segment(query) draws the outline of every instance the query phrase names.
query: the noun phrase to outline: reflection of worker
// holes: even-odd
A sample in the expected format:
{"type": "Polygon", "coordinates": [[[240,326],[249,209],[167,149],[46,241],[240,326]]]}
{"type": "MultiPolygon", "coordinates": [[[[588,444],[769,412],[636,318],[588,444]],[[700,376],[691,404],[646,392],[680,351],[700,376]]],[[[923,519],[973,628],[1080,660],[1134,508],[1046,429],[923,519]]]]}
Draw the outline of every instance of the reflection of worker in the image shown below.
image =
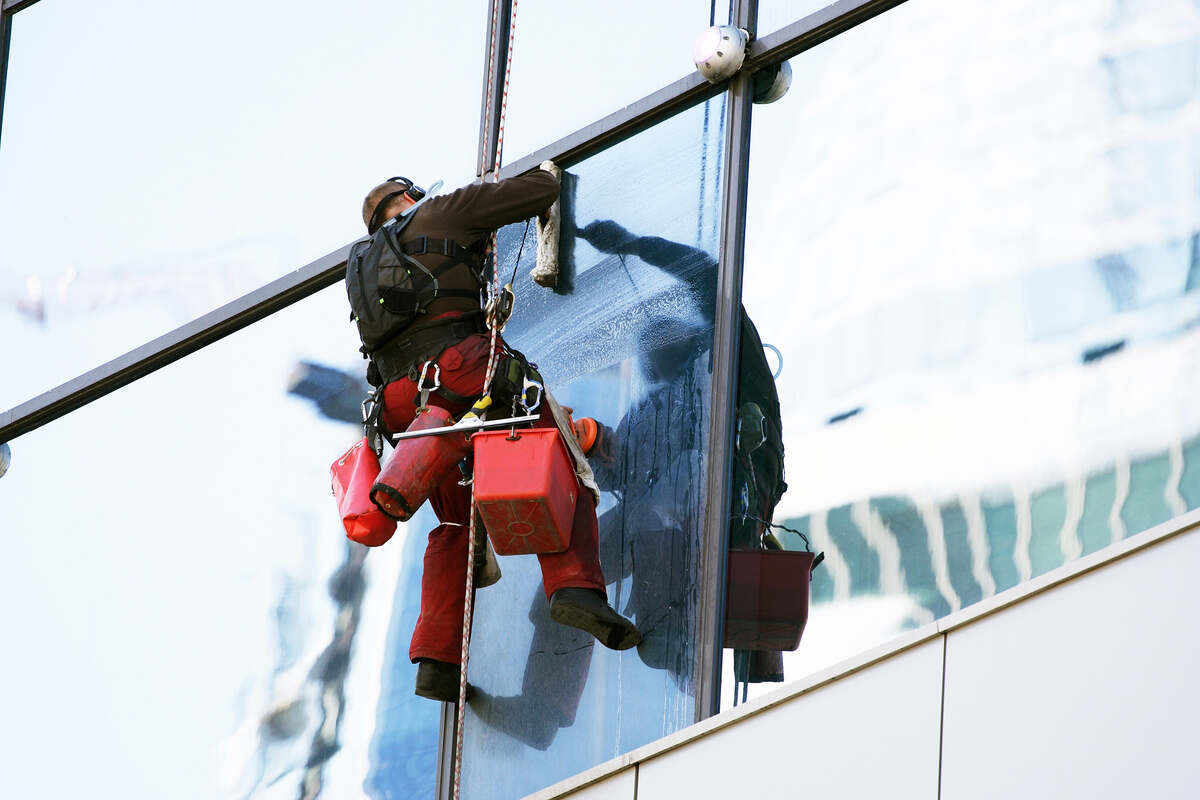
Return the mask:
{"type": "MultiPolygon", "coordinates": [[[[633,577],[625,612],[634,616],[645,637],[637,652],[648,667],[667,670],[685,692],[691,689],[695,621],[688,618],[694,582],[694,552],[702,526],[698,504],[680,495],[681,487],[696,486],[704,469],[703,441],[698,432],[708,410],[707,375],[700,357],[710,346],[714,297],[712,256],[700,250],[657,237],[636,237],[613,221],[599,221],[577,232],[600,251],[633,255],[685,282],[692,290],[699,315],[686,308],[648,321],[640,337],[640,367],[652,390],[624,415],[614,430],[604,429],[589,457],[600,485],[618,496],[619,502],[600,517],[600,558],[609,579],[633,577]]],[[[496,696],[478,691],[471,704],[478,720],[539,751],[549,749],[560,729],[574,725],[592,650],[572,631],[551,625],[544,598],[535,593],[528,613],[533,629],[519,695],[496,696]]],[[[755,405],[763,413],[751,416],[766,431],[765,442],[740,457],[734,473],[734,511],[730,542],[737,547],[756,547],[763,526],[749,516],[769,520],[783,490],[779,403],[756,329],[743,312],[739,399],[741,406],[755,405]]],[[[782,680],[782,661],[779,652],[735,651],[735,673],[739,680],[782,680]]]]}
{"type": "MultiPolygon", "coordinates": [[[[627,413],[610,439],[607,458],[592,458],[601,487],[623,485],[622,502],[600,519],[603,564],[658,564],[686,545],[678,540],[684,528],[672,475],[704,457],[694,441],[694,425],[704,410],[691,408],[701,393],[697,391],[696,360],[709,346],[715,303],[712,256],[702,250],[659,237],[637,236],[610,220],[593,222],[580,230],[578,235],[600,251],[635,256],[690,285],[700,320],[657,320],[650,326],[662,344],[643,353],[643,372],[658,387],[627,413]],[[620,557],[621,547],[631,549],[630,557],[620,557]]],[[[786,487],[780,409],[776,387],[756,327],[742,308],[738,384],[738,439],[733,476],[730,546],[739,549],[757,549],[786,487]]],[[[679,647],[653,634],[656,617],[673,629],[687,621],[669,619],[686,605],[678,601],[687,588],[664,586],[660,580],[639,580],[635,575],[629,607],[648,637],[638,652],[653,666],[690,671],[687,654],[675,652],[679,647]]],[[[737,656],[739,680],[782,680],[782,659],[779,653],[755,651],[737,656]]]]}
{"type": "MultiPolygon", "coordinates": [[[[537,170],[503,181],[470,185],[444,196],[429,198],[414,210],[400,237],[402,250],[438,278],[439,292],[411,324],[387,335],[369,354],[368,380],[382,387],[382,424],[390,431],[403,431],[414,421],[418,392],[416,378],[426,361],[440,366],[440,386],[427,400],[457,417],[466,412],[481,392],[491,351],[478,300],[485,282],[482,255],[494,228],[546,212],[558,196],[558,181],[551,173],[537,170]]],[[[410,657],[418,664],[416,694],[453,703],[458,695],[471,492],[455,472],[440,483],[429,500],[440,523],[429,535],[422,579],[421,611],[410,644],[410,657]]],[[[609,648],[626,649],[642,640],[635,626],[608,607],[598,554],[595,495],[580,485],[569,547],[565,552],[538,556],[552,619],[589,632],[609,648]]],[[[372,189],[363,202],[363,219],[371,235],[415,204],[421,195],[408,180],[394,178],[372,189]]],[[[542,404],[540,425],[555,427],[549,402],[542,404]]],[[[498,350],[507,348],[499,339],[498,350]]]]}

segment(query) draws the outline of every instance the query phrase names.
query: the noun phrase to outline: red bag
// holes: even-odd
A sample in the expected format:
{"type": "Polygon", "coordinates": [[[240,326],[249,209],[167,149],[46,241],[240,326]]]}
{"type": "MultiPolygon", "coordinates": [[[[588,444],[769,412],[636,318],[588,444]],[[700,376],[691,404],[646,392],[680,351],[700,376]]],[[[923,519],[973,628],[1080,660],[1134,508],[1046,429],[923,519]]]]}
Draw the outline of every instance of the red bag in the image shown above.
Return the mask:
{"type": "Polygon", "coordinates": [[[396,531],[396,521],[387,517],[370,499],[370,491],[380,471],[378,458],[364,436],[332,464],[330,469],[333,491],[347,536],[351,540],[367,546],[375,547],[386,543],[396,531]]]}

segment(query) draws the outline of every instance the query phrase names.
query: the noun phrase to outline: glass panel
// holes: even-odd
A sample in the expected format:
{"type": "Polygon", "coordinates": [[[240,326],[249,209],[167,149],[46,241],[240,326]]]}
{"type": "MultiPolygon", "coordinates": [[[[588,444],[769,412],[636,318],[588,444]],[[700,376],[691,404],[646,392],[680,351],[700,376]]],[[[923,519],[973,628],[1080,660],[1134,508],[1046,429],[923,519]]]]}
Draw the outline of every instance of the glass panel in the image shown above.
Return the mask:
{"type": "MultiPolygon", "coordinates": [[[[604,425],[599,448],[590,460],[603,493],[599,508],[601,561],[611,604],[635,621],[646,637],[639,648],[617,653],[596,644],[591,636],[551,621],[537,560],[532,556],[502,557],[503,580],[479,592],[468,677],[477,690],[466,725],[463,796],[504,798],[524,795],[693,723],[698,561],[701,548],[706,472],[704,461],[710,393],[709,359],[715,291],[721,148],[716,121],[723,113],[723,97],[688,110],[571,168],[565,182],[563,269],[556,292],[534,286],[528,276],[537,249],[532,230],[516,270],[518,305],[505,337],[538,364],[559,402],[604,425]]],[[[502,268],[506,277],[520,248],[523,224],[502,230],[502,268]]]]}
{"type": "Polygon", "coordinates": [[[0,168],[0,340],[22,345],[0,348],[0,409],[7,409],[353,240],[362,233],[358,207],[366,188],[396,173],[457,185],[473,177],[485,12],[476,0],[382,4],[365,0],[339,3],[333,15],[327,3],[266,0],[229,7],[120,1],[56,0],[29,7],[14,19],[0,168]],[[418,98],[458,98],[414,119],[403,62],[439,63],[451,37],[472,43],[455,54],[457,68],[422,71],[418,98]]]}
{"type": "MultiPolygon", "coordinates": [[[[792,91],[776,104],[755,108],[743,305],[765,341],[783,353],[779,380],[787,487],[773,520],[805,533],[827,558],[813,575],[812,608],[803,642],[781,660],[789,677],[798,677],[1200,506],[1200,255],[1200,116],[1200,7],[1193,3],[1080,2],[1046,15],[1044,4],[1012,0],[981,6],[926,0],[908,3],[794,60],[792,91]]],[[[759,470],[756,497],[769,493],[772,472],[759,470]]],[[[784,547],[804,549],[798,535],[777,531],[784,547]]],[[[766,351],[767,369],[780,366],[775,352],[766,351]]],[[[744,364],[764,360],[744,349],[744,364]]]]}
{"type": "Polygon", "coordinates": [[[336,286],[11,443],[13,462],[0,481],[0,523],[7,548],[0,562],[0,593],[12,646],[0,662],[0,680],[12,688],[0,747],[5,753],[5,793],[15,797],[92,797],[97,786],[120,786],[122,798],[304,797],[360,795],[365,779],[372,796],[432,797],[438,726],[438,710],[413,695],[405,627],[413,614],[420,559],[408,543],[369,552],[345,541],[330,493],[329,465],[354,439],[362,389],[355,331],[345,320],[345,291],[336,286]]]}
{"type": "Polygon", "coordinates": [[[721,23],[728,19],[728,0],[669,0],[653,3],[624,0],[602,3],[564,3],[553,0],[523,0],[518,4],[504,145],[506,164],[551,143],[695,71],[690,55],[696,39],[713,18],[721,23]]]}
{"type": "Polygon", "coordinates": [[[759,0],[757,28],[759,38],[787,26],[812,13],[826,7],[834,4],[835,0],[759,0]]]}

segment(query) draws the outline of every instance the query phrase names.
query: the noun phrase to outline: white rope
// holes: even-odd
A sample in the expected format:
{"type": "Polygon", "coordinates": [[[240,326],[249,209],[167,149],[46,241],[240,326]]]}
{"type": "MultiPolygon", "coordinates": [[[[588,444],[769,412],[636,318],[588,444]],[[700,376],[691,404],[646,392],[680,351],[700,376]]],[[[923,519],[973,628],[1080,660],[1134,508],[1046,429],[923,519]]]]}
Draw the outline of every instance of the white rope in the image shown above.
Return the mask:
{"type": "MultiPolygon", "coordinates": [[[[469,651],[473,614],[476,537],[476,516],[474,481],[472,480],[464,604],[458,701],[456,723],[452,794],[453,800],[459,800],[461,792],[463,748],[469,651]]],[[[509,80],[515,36],[515,23],[517,0],[513,0],[509,23],[508,48],[501,87],[501,108],[497,134],[495,161],[491,173],[493,179],[497,179],[501,160],[509,80]]],[[[493,7],[492,32],[489,49],[487,102],[485,108],[490,110],[494,92],[494,64],[501,0],[496,0],[493,7]]],[[[493,379],[497,360],[498,319],[494,313],[489,321],[490,335],[489,358],[481,393],[486,394],[493,379]]],[[[489,300],[494,304],[499,304],[499,258],[497,233],[493,231],[489,247],[493,265],[492,281],[489,287],[489,300]]],[[[485,169],[488,150],[486,139],[481,151],[480,174],[485,169]]]]}

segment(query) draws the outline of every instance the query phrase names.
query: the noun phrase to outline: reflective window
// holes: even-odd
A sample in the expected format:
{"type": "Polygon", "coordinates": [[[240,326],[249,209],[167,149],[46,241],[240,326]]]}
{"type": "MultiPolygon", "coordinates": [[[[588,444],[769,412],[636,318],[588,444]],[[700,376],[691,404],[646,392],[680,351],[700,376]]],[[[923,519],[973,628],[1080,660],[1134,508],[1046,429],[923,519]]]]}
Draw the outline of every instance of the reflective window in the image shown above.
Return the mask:
{"type": "MultiPolygon", "coordinates": [[[[637,623],[646,638],[636,649],[619,652],[606,649],[584,633],[551,621],[537,561],[531,556],[501,557],[502,581],[478,592],[469,674],[476,691],[466,723],[463,796],[508,798],[524,795],[693,723],[699,566],[705,505],[705,461],[718,223],[721,138],[713,121],[723,115],[723,98],[690,109],[569,169],[565,182],[561,271],[556,292],[533,285],[527,274],[535,262],[536,241],[532,229],[516,272],[518,303],[505,337],[538,364],[559,402],[600,423],[600,442],[589,459],[603,495],[599,506],[600,556],[610,603],[637,623]]],[[[520,248],[523,224],[502,230],[502,267],[506,279],[520,248]]]]}
{"type": "Polygon", "coordinates": [[[504,146],[504,162],[510,162],[551,143],[695,71],[691,53],[696,39],[713,18],[720,24],[728,19],[728,0],[671,0],[649,3],[625,0],[603,3],[564,3],[553,0],[521,0],[516,11],[516,26],[504,146]]]}
{"type": "Polygon", "coordinates": [[[0,481],[0,523],[6,546],[0,565],[0,595],[11,645],[0,663],[0,681],[11,688],[0,746],[5,754],[5,793],[15,797],[94,796],[96,786],[121,786],[122,797],[176,797],[351,796],[381,775],[405,797],[432,796],[439,714],[413,695],[406,634],[395,633],[411,615],[408,590],[420,569],[401,530],[392,546],[370,551],[347,544],[330,493],[329,464],[360,435],[355,424],[363,389],[354,328],[345,322],[345,292],[336,286],[11,443],[12,465],[0,481]],[[376,725],[380,711],[404,708],[406,727],[376,725]]]}
{"type": "MultiPolygon", "coordinates": [[[[758,361],[777,371],[787,488],[773,512],[774,521],[803,532],[826,558],[813,574],[813,607],[800,648],[780,660],[789,677],[798,677],[1195,508],[1200,501],[1200,326],[1200,212],[1198,135],[1200,10],[1194,3],[1073,3],[1046,14],[1044,4],[1013,0],[983,6],[928,0],[903,5],[794,60],[791,92],[774,105],[755,107],[743,305],[768,348],[758,361]]],[[[788,549],[804,548],[798,535],[778,529],[777,538],[788,549]]]]}
{"type": "Polygon", "coordinates": [[[812,13],[834,4],[835,0],[760,0],[758,10],[757,30],[759,37],[767,35],[787,26],[812,13]]]}
{"type": "Polygon", "coordinates": [[[8,409],[359,237],[359,203],[369,187],[393,174],[460,184],[473,176],[485,13],[476,0],[390,4],[349,0],[330,15],[327,3],[268,0],[203,11],[189,4],[55,0],[31,6],[14,17],[0,166],[0,340],[22,346],[0,348],[0,408],[8,409]],[[471,46],[455,51],[456,69],[419,70],[404,65],[441,62],[451,29],[471,46]],[[429,103],[447,96],[458,102],[429,103]]]}

